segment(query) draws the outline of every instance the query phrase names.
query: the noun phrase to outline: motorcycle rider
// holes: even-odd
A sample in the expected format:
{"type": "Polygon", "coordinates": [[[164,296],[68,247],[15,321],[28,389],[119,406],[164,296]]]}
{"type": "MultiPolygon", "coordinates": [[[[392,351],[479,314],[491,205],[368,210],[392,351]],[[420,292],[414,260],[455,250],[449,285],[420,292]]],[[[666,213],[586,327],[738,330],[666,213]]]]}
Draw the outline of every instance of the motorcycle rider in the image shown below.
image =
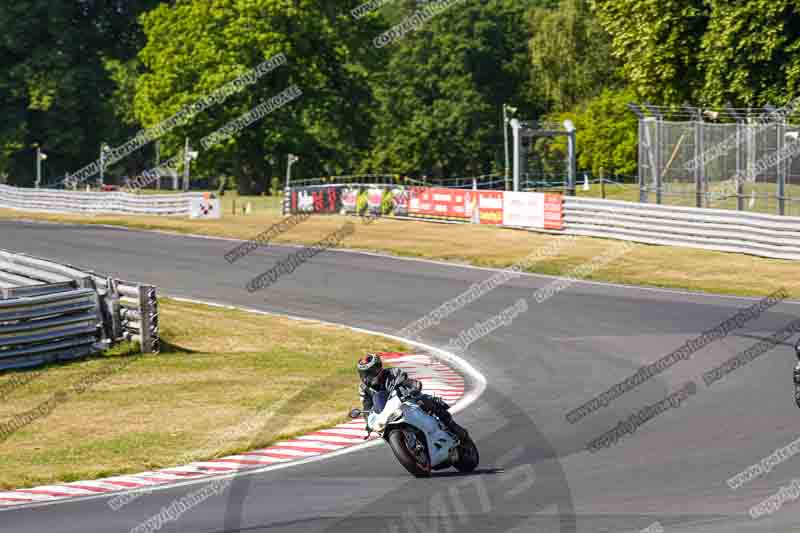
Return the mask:
{"type": "Polygon", "coordinates": [[[799,361],[796,364],[793,371],[793,379],[795,387],[795,401],[797,406],[800,407],[800,340],[799,338],[795,346],[795,352],[797,357],[799,361]]]}
{"type": "Polygon", "coordinates": [[[380,391],[396,390],[401,400],[410,399],[416,403],[428,413],[439,418],[449,430],[462,441],[470,440],[468,432],[454,421],[448,410],[450,406],[440,398],[421,393],[422,383],[418,380],[410,378],[405,372],[398,368],[384,368],[380,356],[375,353],[367,353],[358,362],[357,367],[361,382],[359,388],[359,392],[364,412],[373,409],[373,395],[380,391]]]}

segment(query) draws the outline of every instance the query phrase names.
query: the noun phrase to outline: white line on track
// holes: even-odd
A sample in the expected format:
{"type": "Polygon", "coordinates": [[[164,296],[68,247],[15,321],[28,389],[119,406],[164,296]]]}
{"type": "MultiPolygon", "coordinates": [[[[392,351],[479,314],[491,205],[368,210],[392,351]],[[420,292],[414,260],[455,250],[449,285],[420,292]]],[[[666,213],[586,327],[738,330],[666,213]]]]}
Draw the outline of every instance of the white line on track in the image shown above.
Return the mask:
{"type": "MultiPolygon", "coordinates": [[[[267,472],[300,466],[359,451],[365,448],[384,444],[380,438],[361,443],[351,444],[355,441],[363,441],[361,436],[353,438],[354,432],[362,434],[354,425],[362,423],[357,421],[346,424],[355,427],[351,430],[340,426],[335,428],[319,430],[327,434],[332,432],[349,446],[339,449],[305,458],[302,451],[298,455],[292,450],[280,450],[288,456],[296,456],[298,460],[278,459],[271,463],[265,460],[265,467],[238,471],[235,462],[225,465],[232,471],[174,483],[166,480],[164,485],[150,485],[128,490],[116,490],[112,493],[92,495],[49,501],[35,501],[49,496],[27,492],[24,497],[32,502],[6,507],[0,507],[0,513],[5,512],[101,499],[105,499],[125,493],[147,492],[151,493],[208,483],[214,480],[256,475],[267,472]]],[[[421,348],[451,364],[464,373],[464,379],[472,385],[455,405],[451,406],[450,412],[458,413],[477,400],[487,387],[486,378],[467,361],[456,355],[427,344],[389,334],[348,325],[243,307],[167,295],[166,297],[179,301],[237,310],[271,316],[279,316],[300,321],[313,322],[341,327],[363,333],[381,336],[421,348]]],[[[314,433],[296,438],[298,440],[315,440],[323,438],[314,433]]],[[[12,493],[0,493],[1,500],[6,494],[8,498],[21,499],[20,490],[12,493]]],[[[167,469],[174,472],[181,472],[182,466],[167,469]]],[[[202,463],[214,466],[219,465],[212,460],[202,463]]],[[[238,457],[255,460],[249,455],[242,454],[238,457]]],[[[134,475],[148,476],[149,472],[134,475]]],[[[90,481],[85,483],[92,485],[98,483],[90,481]]]]}

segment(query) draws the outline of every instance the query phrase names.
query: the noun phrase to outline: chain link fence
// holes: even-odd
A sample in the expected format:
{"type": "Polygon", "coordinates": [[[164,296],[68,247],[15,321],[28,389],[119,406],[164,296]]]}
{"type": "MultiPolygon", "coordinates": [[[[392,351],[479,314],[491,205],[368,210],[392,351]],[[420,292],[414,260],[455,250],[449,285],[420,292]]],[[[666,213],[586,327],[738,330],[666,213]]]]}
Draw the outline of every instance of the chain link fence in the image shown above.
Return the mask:
{"type": "Polygon", "coordinates": [[[690,120],[666,120],[657,116],[641,116],[639,122],[639,173],[640,202],[736,210],[795,216],[800,216],[800,124],[764,120],[764,116],[739,117],[735,122],[725,123],[707,122],[697,118],[690,120]]]}

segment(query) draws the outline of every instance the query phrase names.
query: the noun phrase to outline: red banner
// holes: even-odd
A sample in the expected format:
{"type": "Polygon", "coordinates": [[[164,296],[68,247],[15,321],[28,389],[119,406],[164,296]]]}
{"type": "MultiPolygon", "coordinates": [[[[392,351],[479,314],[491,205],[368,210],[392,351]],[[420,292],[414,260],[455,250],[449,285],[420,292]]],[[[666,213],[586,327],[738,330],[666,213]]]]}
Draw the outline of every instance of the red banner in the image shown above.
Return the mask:
{"type": "Polygon", "coordinates": [[[409,209],[409,215],[462,220],[471,220],[475,223],[490,224],[501,224],[503,209],[503,191],[478,191],[462,189],[430,188],[416,187],[410,190],[409,209]]]}
{"type": "Polygon", "coordinates": [[[503,218],[503,203],[504,191],[479,191],[479,202],[480,224],[502,224],[503,218]]]}
{"type": "Polygon", "coordinates": [[[432,217],[447,218],[454,218],[463,219],[467,218],[465,204],[465,191],[461,190],[441,188],[434,188],[416,187],[411,189],[409,204],[409,214],[432,217]]]}
{"type": "Polygon", "coordinates": [[[544,228],[548,229],[563,230],[563,207],[562,196],[561,194],[545,193],[544,206],[544,228]]]}

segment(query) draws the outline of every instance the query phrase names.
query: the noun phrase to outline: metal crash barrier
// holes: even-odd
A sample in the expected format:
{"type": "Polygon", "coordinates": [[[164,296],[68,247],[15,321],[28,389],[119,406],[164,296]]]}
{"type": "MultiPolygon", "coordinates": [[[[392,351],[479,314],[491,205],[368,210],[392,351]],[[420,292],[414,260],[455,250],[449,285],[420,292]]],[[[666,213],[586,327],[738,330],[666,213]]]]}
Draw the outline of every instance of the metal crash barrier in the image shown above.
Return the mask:
{"type": "Polygon", "coordinates": [[[115,343],[127,340],[138,342],[143,352],[158,353],[159,347],[157,288],[149,285],[137,284],[102,276],[92,272],[10,251],[0,250],[0,369],[21,368],[74,359],[102,352],[115,343]]]}

